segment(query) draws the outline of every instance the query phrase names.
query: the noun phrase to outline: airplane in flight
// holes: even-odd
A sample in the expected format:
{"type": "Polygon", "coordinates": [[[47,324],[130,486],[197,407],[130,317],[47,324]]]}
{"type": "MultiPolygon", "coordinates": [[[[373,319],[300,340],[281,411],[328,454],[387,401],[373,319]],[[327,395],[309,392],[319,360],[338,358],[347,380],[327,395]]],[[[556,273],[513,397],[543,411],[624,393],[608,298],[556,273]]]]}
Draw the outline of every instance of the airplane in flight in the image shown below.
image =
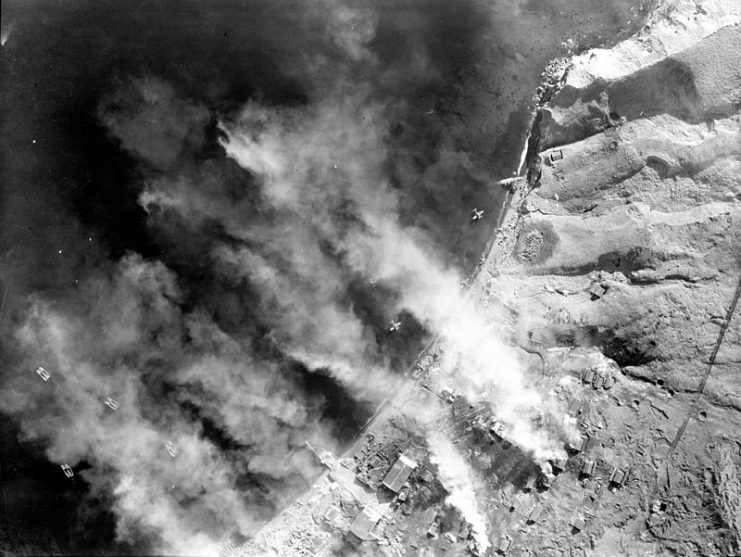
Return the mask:
{"type": "Polygon", "coordinates": [[[476,208],[474,208],[471,214],[471,221],[474,222],[478,221],[482,219],[484,214],[484,210],[480,210],[476,208]]]}
{"type": "Polygon", "coordinates": [[[40,366],[36,369],[36,373],[41,377],[41,379],[45,382],[49,381],[50,377],[50,375],[45,368],[44,368],[40,366]]]}
{"type": "Polygon", "coordinates": [[[388,330],[389,333],[393,333],[397,331],[401,328],[401,321],[397,321],[391,320],[389,329],[388,330]]]}
{"type": "Polygon", "coordinates": [[[168,441],[166,444],[166,449],[169,454],[173,459],[177,456],[178,452],[176,448],[172,442],[168,441]]]}

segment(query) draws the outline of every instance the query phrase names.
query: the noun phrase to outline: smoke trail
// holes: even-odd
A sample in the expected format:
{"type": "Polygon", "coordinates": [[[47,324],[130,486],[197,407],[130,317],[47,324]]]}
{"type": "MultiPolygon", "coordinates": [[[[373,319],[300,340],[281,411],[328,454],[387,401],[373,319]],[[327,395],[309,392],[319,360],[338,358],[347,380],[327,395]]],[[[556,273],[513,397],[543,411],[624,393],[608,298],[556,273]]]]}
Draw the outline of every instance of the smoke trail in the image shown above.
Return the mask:
{"type": "MultiPolygon", "coordinates": [[[[423,232],[399,223],[398,201],[381,171],[385,154],[383,110],[365,100],[362,89],[336,99],[325,99],[317,106],[299,113],[280,115],[249,104],[236,126],[224,128],[227,134],[226,150],[242,167],[261,178],[264,198],[276,210],[291,213],[290,219],[303,223],[307,229],[302,236],[319,233],[319,240],[329,245],[353,271],[377,281],[398,294],[395,311],[407,310],[432,333],[439,336],[446,347],[445,371],[472,401],[486,401],[492,403],[503,420],[509,424],[511,438],[541,462],[563,452],[561,443],[545,431],[536,430],[531,419],[534,412],[544,404],[538,392],[532,388],[513,351],[492,333],[483,314],[466,298],[460,287],[461,274],[445,265],[423,232]],[[343,212],[335,210],[341,204],[343,212]]],[[[364,344],[345,338],[354,351],[364,353],[364,344]]],[[[302,279],[310,280],[316,270],[311,269],[302,279]]],[[[302,270],[301,262],[294,260],[293,269],[302,270]]],[[[376,381],[383,375],[377,371],[373,376],[376,381]]],[[[351,322],[343,325],[343,329],[353,327],[351,322]]],[[[330,369],[341,367],[329,364],[330,369]]]]}
{"type": "Polygon", "coordinates": [[[24,356],[17,374],[1,393],[0,404],[9,413],[22,415],[24,432],[29,438],[49,440],[47,455],[51,461],[75,466],[83,460],[93,467],[80,473],[98,493],[112,493],[115,498],[114,510],[121,516],[116,536],[123,540],[145,533],[155,533],[155,551],[180,554],[215,554],[216,542],[234,527],[245,535],[292,495],[290,485],[299,490],[314,472],[313,458],[302,448],[306,438],[321,446],[332,446],[313,410],[318,402],[310,402],[282,376],[278,367],[255,359],[246,347],[221,331],[202,313],[183,314],[178,307],[179,293],[172,274],[162,265],[127,256],[105,276],[97,276],[82,285],[78,297],[63,304],[50,304],[40,299],[33,301],[26,323],[17,330],[18,352],[24,356]],[[201,426],[183,414],[183,405],[194,407],[235,441],[233,449],[227,451],[205,438],[201,426]],[[239,487],[256,475],[266,484],[278,481],[282,491],[265,500],[239,487]],[[32,373],[40,361],[50,373],[48,383],[32,373]],[[176,391],[174,399],[151,395],[164,389],[176,391]],[[115,395],[116,410],[104,406],[105,399],[115,395]]]}
{"type": "Polygon", "coordinates": [[[151,542],[153,552],[193,554],[233,531],[245,535],[303,487],[316,470],[302,443],[333,449],[339,444],[338,421],[325,416],[331,397],[310,384],[332,385],[349,407],[341,421],[352,423],[362,400],[375,400],[395,389],[404,358],[398,354],[422,336],[440,335],[447,346],[445,367],[472,400],[489,401],[508,419],[515,440],[541,457],[553,451],[555,442],[533,430],[526,416],[540,400],[508,348],[496,339],[459,290],[459,267],[477,256],[487,230],[462,226],[472,203],[491,200],[485,148],[476,151],[465,117],[460,71],[476,76],[485,19],[474,3],[404,3],[391,9],[375,2],[315,2],[290,9],[273,2],[183,2],[179,9],[148,2],[136,10],[91,1],[68,13],[51,6],[38,19],[19,23],[6,47],[12,53],[31,52],[28,61],[63,55],[71,71],[31,72],[25,58],[8,58],[19,88],[6,137],[20,137],[6,180],[0,246],[23,254],[7,273],[29,299],[16,306],[0,407],[19,423],[25,437],[44,443],[50,461],[70,464],[91,487],[91,496],[113,501],[118,539],[151,542]],[[386,335],[388,319],[405,317],[399,336],[386,335]],[[52,376],[46,384],[32,372],[43,364],[52,376]],[[119,401],[115,412],[103,404],[107,395],[119,401]]]}
{"type": "Polygon", "coordinates": [[[437,431],[433,431],[428,434],[428,443],[431,453],[431,462],[437,466],[440,481],[448,493],[446,502],[459,510],[462,516],[473,527],[473,534],[479,551],[483,554],[490,545],[487,533],[488,527],[486,518],[479,509],[476,499],[476,489],[472,476],[472,471],[461,454],[456,449],[445,435],[437,431]]]}
{"type": "MultiPolygon", "coordinates": [[[[221,121],[222,144],[228,156],[247,172],[251,179],[236,192],[220,179],[211,162],[182,164],[172,170],[172,164],[182,153],[199,149],[202,136],[197,131],[206,119],[197,105],[178,97],[170,87],[156,79],[135,80],[128,90],[113,97],[101,108],[101,118],[129,151],[159,171],[146,181],[140,200],[154,226],[168,227],[173,217],[187,229],[202,233],[207,225],[218,225],[219,235],[212,235],[206,256],[218,278],[237,290],[247,285],[260,294],[254,312],[270,329],[270,338],[288,354],[315,371],[326,370],[360,398],[377,399],[392,390],[397,379],[384,358],[371,324],[362,320],[347,297],[348,283],[356,277],[377,282],[395,295],[384,302],[387,316],[407,311],[447,345],[445,370],[473,401],[488,401],[510,428],[510,438],[543,462],[561,451],[559,440],[534,428],[530,415],[542,404],[540,395],[529,384],[511,349],[493,336],[484,318],[461,293],[459,272],[443,263],[442,256],[422,229],[403,225],[398,193],[391,186],[388,174],[389,106],[375,97],[370,83],[349,80],[346,74],[317,64],[316,71],[323,76],[321,91],[306,106],[273,108],[249,101],[235,119],[221,121]],[[148,137],[147,142],[133,141],[142,121],[159,120],[162,133],[148,137]]],[[[347,64],[361,57],[363,41],[342,36],[341,45],[351,44],[347,64]]],[[[372,36],[364,31],[361,37],[366,41],[372,36]]]]}

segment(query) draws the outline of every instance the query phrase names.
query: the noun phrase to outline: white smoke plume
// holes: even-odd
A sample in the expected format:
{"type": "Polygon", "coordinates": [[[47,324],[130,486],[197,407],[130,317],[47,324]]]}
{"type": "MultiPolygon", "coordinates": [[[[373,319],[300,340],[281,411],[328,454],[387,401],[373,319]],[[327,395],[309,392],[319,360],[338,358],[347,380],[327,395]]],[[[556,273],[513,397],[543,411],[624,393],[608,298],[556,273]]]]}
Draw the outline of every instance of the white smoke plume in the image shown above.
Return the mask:
{"type": "Polygon", "coordinates": [[[490,544],[487,533],[488,525],[485,515],[480,511],[476,498],[477,489],[474,483],[473,472],[463,457],[445,435],[438,431],[431,431],[428,435],[428,443],[431,453],[431,461],[438,467],[438,476],[443,486],[449,494],[446,499],[447,503],[459,510],[463,518],[472,526],[474,538],[481,553],[485,553],[490,544]]]}
{"type": "MultiPolygon", "coordinates": [[[[466,297],[460,286],[462,276],[444,263],[421,231],[401,224],[397,208],[398,202],[383,173],[385,123],[382,108],[367,101],[362,90],[323,101],[304,113],[279,114],[253,105],[247,106],[239,122],[225,129],[228,135],[225,149],[242,167],[261,178],[265,198],[277,210],[286,212],[307,230],[301,237],[316,233],[343,255],[345,263],[354,271],[383,284],[399,294],[396,311],[407,310],[446,345],[445,371],[471,401],[489,401],[503,421],[509,425],[511,439],[541,462],[564,452],[560,441],[534,426],[532,416],[545,405],[541,395],[532,387],[513,350],[494,336],[484,314],[466,297]],[[339,216],[334,212],[341,203],[348,212],[339,216]]],[[[350,339],[346,337],[337,343],[358,354],[365,352],[364,343],[344,344],[350,339]]],[[[333,370],[348,369],[339,362],[332,362],[333,351],[328,351],[324,362],[333,370]]],[[[320,269],[306,269],[305,281],[322,274],[320,269]]],[[[380,381],[384,375],[376,368],[369,377],[374,381],[380,381]]],[[[351,320],[344,320],[341,329],[352,331],[355,325],[351,320]]],[[[306,266],[295,256],[293,268],[300,272],[306,266]]],[[[254,259],[249,267],[253,272],[262,267],[254,259]]],[[[291,307],[300,307],[307,302],[291,300],[291,307]]],[[[314,313],[314,319],[323,322],[321,314],[314,313]]],[[[346,377],[348,373],[338,372],[338,377],[346,377]]],[[[336,322],[334,313],[328,322],[336,322]]]]}
{"type": "MultiPolygon", "coordinates": [[[[252,473],[301,488],[314,472],[313,458],[302,446],[307,439],[320,446],[332,446],[312,414],[312,406],[270,364],[253,359],[248,350],[199,313],[186,315],[176,306],[180,296],[172,274],[162,265],[130,255],[105,276],[97,276],[81,286],[80,297],[65,304],[50,304],[38,299],[31,304],[29,317],[15,335],[26,360],[1,394],[0,405],[11,414],[24,413],[23,430],[28,438],[49,440],[47,455],[51,461],[76,466],[83,460],[93,467],[80,472],[97,493],[112,493],[119,520],[117,536],[123,540],[146,532],[158,540],[152,550],[169,554],[217,555],[219,540],[234,529],[247,536],[275,507],[250,498],[239,486],[252,473]],[[203,431],[174,404],[160,399],[152,400],[145,384],[177,389],[179,401],[192,404],[247,448],[229,453],[204,438],[203,431]],[[51,376],[45,383],[33,371],[41,363],[51,376]],[[115,411],[103,404],[110,395],[119,404],[115,411]]],[[[283,491],[274,502],[279,505],[291,496],[283,491]]]]}
{"type": "MultiPolygon", "coordinates": [[[[511,439],[541,460],[558,451],[558,442],[534,428],[529,418],[542,401],[508,346],[494,336],[485,319],[460,290],[461,275],[434,242],[454,231],[444,229],[433,239],[434,210],[418,218],[426,231],[409,220],[407,196],[445,193],[462,205],[455,178],[476,174],[473,184],[483,183],[483,173],[450,138],[442,138],[428,164],[417,164],[414,155],[398,162],[412,187],[400,188],[389,177],[389,139],[405,99],[382,94],[435,71],[421,33],[411,37],[406,60],[383,69],[372,45],[379,19],[373,3],[320,1],[305,8],[299,19],[306,28],[323,30],[329,43],[295,56],[277,57],[289,72],[306,81],[306,98],[295,104],[263,102],[256,90],[238,113],[208,108],[161,77],[144,75],[124,80],[98,104],[98,118],[118,145],[138,163],[136,179],[153,234],[173,251],[169,264],[131,254],[97,269],[63,296],[41,295],[29,299],[27,316],[16,329],[13,372],[0,394],[0,409],[18,420],[27,439],[44,441],[51,462],[92,467],[78,472],[92,487],[93,495],[111,495],[119,539],[145,537],[156,553],[209,555],[222,537],[234,531],[246,536],[303,488],[317,470],[303,442],[331,450],[337,448],[331,425],[323,422],[321,397],[300,387],[284,360],[299,362],[316,375],[329,374],[357,399],[376,401],[393,392],[400,378],[383,336],[387,322],[403,312],[446,345],[445,370],[472,401],[488,401],[510,426],[511,439]],[[221,152],[204,130],[218,118],[222,135],[221,152]],[[374,294],[350,295],[354,283],[378,283],[374,294]],[[40,364],[52,375],[46,383],[32,372],[40,364]],[[102,404],[108,395],[119,401],[116,412],[102,404]],[[434,183],[417,195],[416,181],[434,183]]],[[[482,516],[466,506],[475,492],[471,482],[455,480],[461,457],[444,444],[431,443],[448,478],[446,488],[476,529],[485,532],[482,516]]],[[[218,90],[220,83],[207,83],[202,89],[218,90]]]]}

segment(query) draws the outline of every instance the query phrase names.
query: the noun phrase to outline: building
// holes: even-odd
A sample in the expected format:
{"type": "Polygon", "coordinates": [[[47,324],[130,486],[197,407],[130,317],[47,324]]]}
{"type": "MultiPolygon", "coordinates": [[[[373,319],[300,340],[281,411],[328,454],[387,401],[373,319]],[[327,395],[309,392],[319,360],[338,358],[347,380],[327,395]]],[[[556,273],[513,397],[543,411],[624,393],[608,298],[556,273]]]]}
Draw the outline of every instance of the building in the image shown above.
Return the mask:
{"type": "Polygon", "coordinates": [[[503,534],[498,541],[497,548],[497,553],[501,555],[506,555],[512,543],[511,539],[503,534]]]}
{"type": "Polygon", "coordinates": [[[431,483],[434,479],[434,475],[432,471],[428,468],[424,468],[420,474],[419,475],[419,479],[427,483],[431,483]]]}
{"type": "Polygon", "coordinates": [[[386,475],[382,483],[386,488],[395,493],[398,493],[413,471],[417,466],[416,462],[402,454],[400,456],[386,475]]]}
{"type": "Polygon", "coordinates": [[[333,505],[328,505],[323,514],[322,515],[322,519],[330,525],[334,526],[340,516],[340,512],[338,508],[333,505]]]}
{"type": "Polygon", "coordinates": [[[371,507],[365,507],[355,519],[350,527],[349,533],[361,541],[367,540],[370,536],[371,532],[381,518],[380,513],[375,509],[371,507]]]}
{"type": "Polygon", "coordinates": [[[531,510],[529,514],[526,522],[529,524],[533,524],[537,522],[541,516],[543,512],[543,507],[539,505],[535,505],[531,510]]]}
{"type": "Polygon", "coordinates": [[[570,402],[568,406],[567,411],[568,415],[575,417],[579,416],[581,412],[582,408],[582,402],[577,398],[573,398],[570,402]]]}
{"type": "Polygon", "coordinates": [[[629,472],[625,470],[619,468],[615,468],[612,473],[610,479],[610,484],[616,487],[620,487],[624,486],[627,481],[629,472]]]}
{"type": "Polygon", "coordinates": [[[586,291],[590,294],[592,300],[598,299],[604,296],[607,290],[600,284],[596,282],[593,282],[586,291]]]}
{"type": "Polygon", "coordinates": [[[327,538],[316,536],[311,539],[311,540],[306,548],[308,555],[313,556],[317,554],[323,547],[327,538]]]}
{"type": "Polygon", "coordinates": [[[504,425],[497,420],[493,420],[489,428],[489,432],[494,436],[499,439],[504,439],[504,425]]]}
{"type": "Polygon", "coordinates": [[[568,449],[574,452],[579,453],[584,451],[587,447],[588,441],[588,437],[583,436],[568,443],[568,449]]]}
{"type": "Polygon", "coordinates": [[[580,476],[587,478],[591,477],[594,473],[596,464],[593,460],[584,460],[584,461],[580,470],[580,476]]]}
{"type": "Polygon", "coordinates": [[[562,472],[566,469],[567,463],[567,458],[564,456],[560,456],[555,458],[550,461],[552,468],[554,472],[562,472]]]}
{"type": "Polygon", "coordinates": [[[546,490],[552,488],[552,482],[554,478],[554,474],[545,473],[541,473],[537,479],[537,487],[542,490],[546,490]]]}

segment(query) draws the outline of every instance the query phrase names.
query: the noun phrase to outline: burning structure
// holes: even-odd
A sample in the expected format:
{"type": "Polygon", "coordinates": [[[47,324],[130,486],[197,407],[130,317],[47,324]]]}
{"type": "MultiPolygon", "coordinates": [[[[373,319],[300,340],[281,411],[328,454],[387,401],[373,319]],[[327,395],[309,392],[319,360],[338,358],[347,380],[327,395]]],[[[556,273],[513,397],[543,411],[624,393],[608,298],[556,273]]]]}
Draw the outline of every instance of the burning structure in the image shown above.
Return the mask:
{"type": "MultiPolygon", "coordinates": [[[[395,97],[390,76],[416,81],[422,66],[438,67],[424,49],[441,30],[428,19],[404,57],[377,53],[376,26],[387,36],[406,35],[392,20],[330,2],[302,13],[300,29],[321,29],[321,54],[283,69],[288,84],[278,96],[240,80],[238,91],[256,91],[248,100],[218,97],[222,79],[206,91],[194,92],[201,75],[174,82],[167,76],[121,78],[85,109],[97,140],[126,160],[137,187],[82,171],[81,189],[111,183],[117,195],[127,190],[147,240],[70,253],[82,228],[103,229],[111,240],[129,232],[129,215],[110,226],[86,213],[79,223],[43,234],[30,252],[49,253],[48,239],[57,241],[58,269],[43,256],[35,272],[18,273],[17,283],[31,282],[27,315],[13,323],[18,361],[2,409],[15,415],[29,435],[44,441],[72,486],[89,480],[100,493],[114,494],[123,526],[141,523],[156,530],[164,547],[189,550],[193,541],[233,527],[243,535],[257,526],[253,509],[245,509],[240,487],[259,478],[292,488],[314,480],[311,458],[295,439],[322,438],[329,411],[313,403],[304,384],[325,379],[336,391],[377,402],[399,383],[386,364],[414,358],[398,346],[416,334],[436,340],[437,367],[418,364],[413,375],[434,392],[441,379],[455,384],[441,410],[413,385],[401,387],[389,413],[413,431],[415,419],[427,425],[425,455],[412,455],[407,440],[380,432],[353,460],[319,458],[328,470],[316,484],[317,502],[309,498],[285,511],[286,528],[260,533],[268,551],[273,547],[319,553],[332,537],[346,535],[372,554],[407,546],[444,551],[457,544],[514,555],[525,539],[538,540],[542,530],[574,548],[591,539],[618,497],[637,500],[635,481],[652,473],[651,455],[679,414],[694,373],[696,352],[673,365],[668,322],[682,329],[706,313],[715,320],[691,330],[700,345],[711,345],[716,324],[733,336],[732,313],[710,314],[696,300],[722,300],[737,253],[738,132],[734,83],[718,88],[719,77],[696,62],[703,47],[654,49],[641,70],[615,79],[570,83],[568,99],[539,111],[515,179],[506,182],[499,229],[483,253],[466,254],[480,275],[460,276],[450,259],[495,220],[492,201],[483,198],[489,178],[445,131],[452,119],[412,129],[397,123],[438,72],[408,86],[410,97],[395,97]],[[451,209],[442,216],[418,211],[428,197],[451,209]],[[420,138],[436,137],[425,153],[405,154],[420,138]],[[653,111],[645,119],[628,87],[653,111]],[[213,531],[189,535],[191,524],[213,525],[213,531]],[[560,533],[571,519],[576,532],[568,543],[560,533]],[[451,179],[463,184],[460,199],[450,192],[451,179]],[[306,520],[306,509],[317,503],[323,510],[306,520]],[[96,466],[82,471],[77,463],[88,457],[96,466]],[[657,60],[655,52],[676,52],[669,61],[657,60]],[[509,344],[532,332],[519,351],[509,344]],[[582,102],[599,88],[599,103],[582,102]],[[172,253],[160,258],[161,247],[173,244],[172,253]],[[566,370],[569,357],[585,364],[566,370]],[[428,416],[405,415],[402,405],[428,416]],[[647,301],[662,306],[651,317],[647,301]],[[408,171],[426,160],[422,174],[408,171]],[[589,359],[604,349],[599,366],[589,359]],[[699,229],[712,241],[695,241],[699,229]],[[437,240],[450,250],[430,250],[437,240]],[[524,512],[544,507],[536,519],[524,512]],[[656,93],[676,90],[677,99],[656,93]]],[[[725,2],[689,2],[717,66],[736,68],[734,11],[722,15],[724,28],[712,27],[706,15],[725,2]]],[[[21,185],[6,198],[18,204],[36,181],[22,167],[41,155],[35,138],[8,175],[21,185]]],[[[712,407],[696,416],[707,428],[718,422],[733,394],[713,392],[712,407]]],[[[566,63],[557,62],[538,94],[556,95],[566,63]]],[[[49,229],[13,220],[16,214],[42,214],[14,204],[6,231],[49,229]]],[[[718,480],[733,483],[736,454],[725,457],[718,480]]],[[[47,119],[49,102],[32,121],[80,122],[76,114],[47,119]]],[[[39,206],[58,205],[39,187],[39,206]]],[[[590,71],[576,71],[568,79],[587,81],[590,71]]],[[[30,79],[22,90],[50,90],[30,79]]],[[[11,64],[19,81],[25,79],[24,66],[11,64]]],[[[68,176],[43,167],[38,176],[68,176]]],[[[185,61],[198,54],[188,45],[185,61]]],[[[69,205],[92,205],[74,197],[69,205]]]]}

